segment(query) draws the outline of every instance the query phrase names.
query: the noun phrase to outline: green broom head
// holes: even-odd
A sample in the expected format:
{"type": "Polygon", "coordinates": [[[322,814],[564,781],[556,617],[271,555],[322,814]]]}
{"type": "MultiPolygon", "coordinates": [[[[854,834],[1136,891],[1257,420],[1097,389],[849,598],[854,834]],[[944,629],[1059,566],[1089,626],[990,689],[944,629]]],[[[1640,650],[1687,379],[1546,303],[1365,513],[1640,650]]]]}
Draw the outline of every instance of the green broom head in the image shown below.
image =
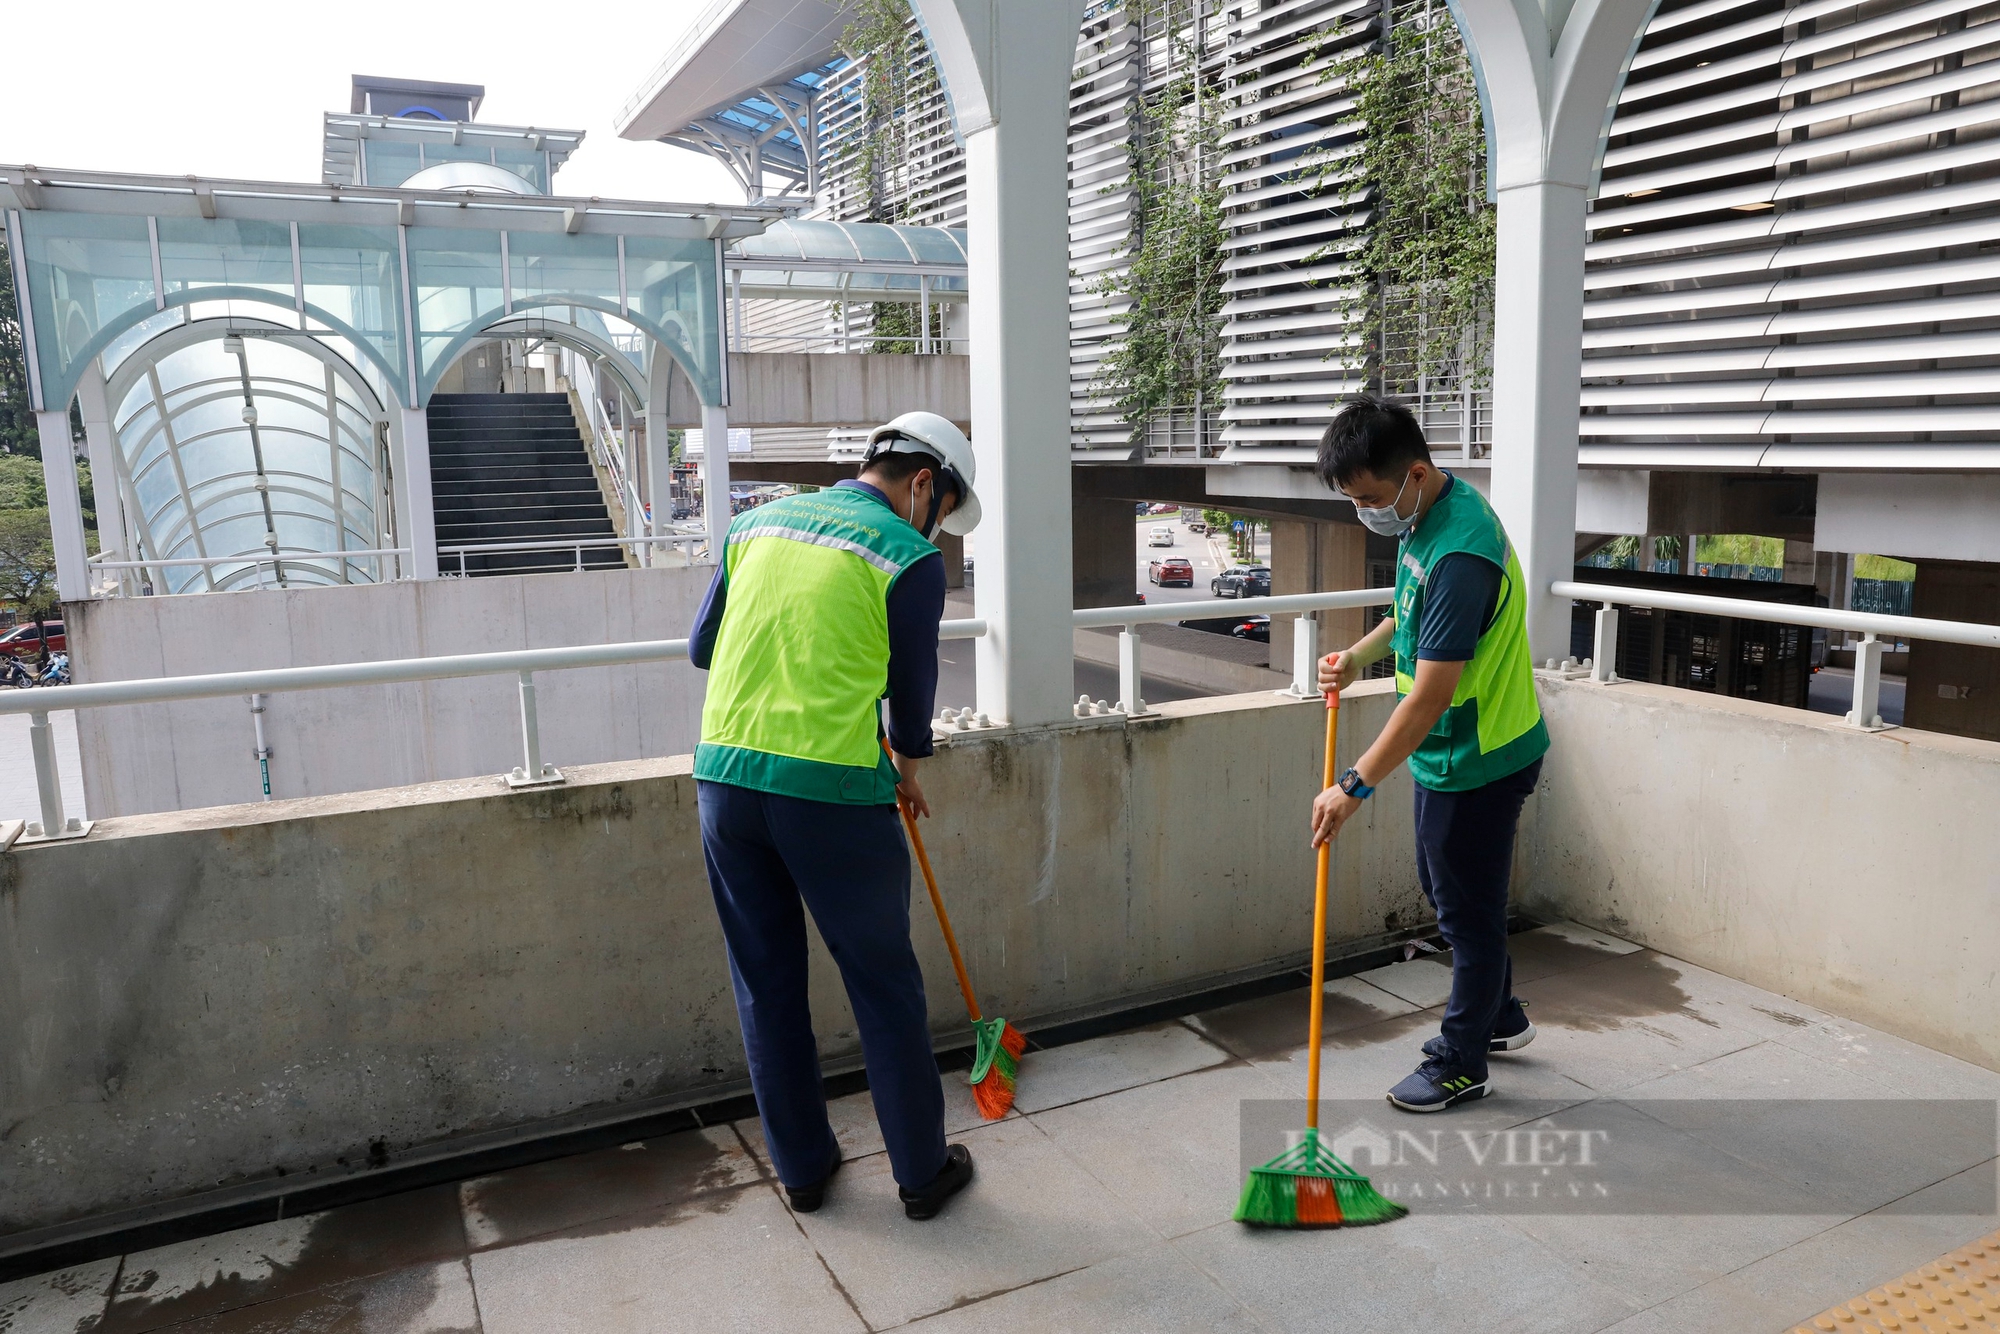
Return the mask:
{"type": "Polygon", "coordinates": [[[1322,1146],[1317,1128],[1307,1128],[1301,1142],[1250,1173],[1234,1215],[1235,1221],[1255,1226],[1295,1228],[1361,1226],[1391,1221],[1405,1216],[1409,1210],[1377,1193],[1367,1179],[1322,1146]]]}
{"type": "Polygon", "coordinates": [[[973,1089],[975,1104],[983,1117],[990,1120],[1004,1117],[1014,1103],[1019,1060],[1026,1047],[1026,1038],[1004,1019],[996,1018],[974,1021],[975,1058],[967,1080],[973,1089]]]}

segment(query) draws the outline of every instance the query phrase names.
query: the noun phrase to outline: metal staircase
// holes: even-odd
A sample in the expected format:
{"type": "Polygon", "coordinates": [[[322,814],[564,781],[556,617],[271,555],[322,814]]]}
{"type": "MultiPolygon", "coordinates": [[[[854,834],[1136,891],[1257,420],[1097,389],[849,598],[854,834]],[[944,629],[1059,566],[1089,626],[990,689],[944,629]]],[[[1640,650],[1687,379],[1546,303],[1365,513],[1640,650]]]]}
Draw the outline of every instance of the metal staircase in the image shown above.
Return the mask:
{"type": "Polygon", "coordinates": [[[427,412],[440,571],[473,576],[626,566],[625,554],[617,546],[454,553],[452,547],[506,542],[526,544],[616,537],[617,533],[566,395],[558,393],[526,394],[433,394],[427,412]]]}

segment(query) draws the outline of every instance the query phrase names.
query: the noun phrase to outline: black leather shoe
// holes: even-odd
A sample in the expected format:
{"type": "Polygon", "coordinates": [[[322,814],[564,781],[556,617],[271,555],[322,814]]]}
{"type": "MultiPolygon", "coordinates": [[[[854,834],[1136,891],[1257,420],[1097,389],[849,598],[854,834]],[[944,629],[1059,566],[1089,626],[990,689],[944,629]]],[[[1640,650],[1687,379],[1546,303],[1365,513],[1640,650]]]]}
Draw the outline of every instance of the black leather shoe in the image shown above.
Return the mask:
{"type": "Polygon", "coordinates": [[[833,1161],[825,1176],[813,1184],[795,1189],[786,1186],[786,1192],[791,1209],[797,1213],[810,1213],[819,1209],[824,1202],[827,1185],[840,1168],[844,1160],[836,1149],[833,1161]]]}
{"type": "Polygon", "coordinates": [[[929,1184],[915,1192],[899,1188],[899,1195],[904,1205],[906,1216],[913,1220],[924,1221],[935,1217],[950,1199],[970,1182],[974,1175],[972,1158],[967,1148],[960,1144],[948,1145],[946,1165],[929,1184]]]}

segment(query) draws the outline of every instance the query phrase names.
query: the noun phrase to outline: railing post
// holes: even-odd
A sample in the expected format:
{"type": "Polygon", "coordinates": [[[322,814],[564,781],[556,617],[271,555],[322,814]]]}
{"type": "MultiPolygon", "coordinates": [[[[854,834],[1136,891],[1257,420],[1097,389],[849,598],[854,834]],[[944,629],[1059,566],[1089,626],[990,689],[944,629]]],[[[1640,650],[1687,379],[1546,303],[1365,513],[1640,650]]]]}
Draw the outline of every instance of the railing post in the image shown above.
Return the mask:
{"type": "Polygon", "coordinates": [[[1319,622],[1312,613],[1304,613],[1295,617],[1293,624],[1293,681],[1287,693],[1299,698],[1308,698],[1318,694],[1319,622]]]}
{"type": "Polygon", "coordinates": [[[1138,716],[1146,712],[1146,705],[1142,697],[1141,644],[1137,625],[1128,624],[1122,628],[1119,638],[1120,709],[1128,718],[1138,716]]]}
{"type": "Polygon", "coordinates": [[[1595,634],[1592,667],[1590,678],[1594,683],[1607,684],[1617,679],[1615,671],[1619,614],[1615,605],[1607,601],[1595,614],[1595,634]]]}
{"type": "Polygon", "coordinates": [[[1879,714],[1881,660],[1884,646],[1871,631],[1866,633],[1855,649],[1853,707],[1845,719],[1850,725],[1866,730],[1877,730],[1884,726],[1879,714]]]}
{"type": "Polygon", "coordinates": [[[31,745],[42,819],[39,832],[43,837],[57,837],[65,830],[66,824],[58,775],[53,737],[47,712],[41,711],[30,714],[31,745]]]}
{"type": "Polygon", "coordinates": [[[563,782],[563,776],[557,769],[544,763],[541,756],[535,688],[532,671],[519,672],[519,696],[524,749],[524,763],[507,777],[508,785],[518,787],[563,782]]]}

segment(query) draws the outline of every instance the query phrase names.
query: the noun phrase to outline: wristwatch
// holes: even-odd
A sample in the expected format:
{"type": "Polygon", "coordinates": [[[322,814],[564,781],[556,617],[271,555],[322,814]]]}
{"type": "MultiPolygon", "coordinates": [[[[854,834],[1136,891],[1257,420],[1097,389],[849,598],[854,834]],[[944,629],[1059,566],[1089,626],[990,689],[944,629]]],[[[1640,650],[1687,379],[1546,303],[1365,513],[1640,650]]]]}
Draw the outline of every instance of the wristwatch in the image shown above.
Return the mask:
{"type": "Polygon", "coordinates": [[[1373,794],[1375,788],[1364,783],[1357,770],[1351,766],[1337,779],[1337,786],[1344,792],[1358,800],[1365,800],[1373,794]]]}

